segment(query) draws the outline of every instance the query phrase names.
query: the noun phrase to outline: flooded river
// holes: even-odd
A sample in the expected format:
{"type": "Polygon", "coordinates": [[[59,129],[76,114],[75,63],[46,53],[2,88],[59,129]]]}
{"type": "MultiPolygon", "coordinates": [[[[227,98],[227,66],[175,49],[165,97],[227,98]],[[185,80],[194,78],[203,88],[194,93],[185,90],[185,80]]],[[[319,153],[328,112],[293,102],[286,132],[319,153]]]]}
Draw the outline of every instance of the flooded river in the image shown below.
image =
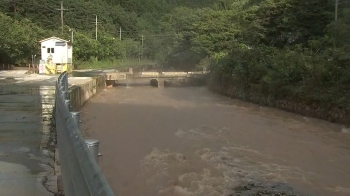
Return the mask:
{"type": "Polygon", "coordinates": [[[250,195],[278,190],[287,194],[294,193],[298,195],[350,195],[350,131],[339,125],[286,112],[230,99],[210,92],[205,88],[168,88],[138,87],[118,87],[104,91],[90,100],[81,111],[81,129],[85,138],[92,138],[100,140],[100,151],[103,155],[98,163],[115,193],[119,195],[156,196],[170,195],[175,196],[193,196],[250,195]]]}

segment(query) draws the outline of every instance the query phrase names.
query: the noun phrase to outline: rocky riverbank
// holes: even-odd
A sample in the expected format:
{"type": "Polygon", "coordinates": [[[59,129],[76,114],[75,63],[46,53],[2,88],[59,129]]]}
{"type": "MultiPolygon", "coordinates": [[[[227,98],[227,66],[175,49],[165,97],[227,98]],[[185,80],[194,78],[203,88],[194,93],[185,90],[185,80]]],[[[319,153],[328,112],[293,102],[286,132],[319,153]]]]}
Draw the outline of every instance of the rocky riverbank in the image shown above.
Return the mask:
{"type": "Polygon", "coordinates": [[[350,111],[341,108],[336,105],[332,104],[328,104],[320,103],[317,101],[304,100],[282,99],[277,99],[261,94],[263,93],[256,92],[252,90],[248,90],[244,91],[237,87],[239,86],[234,84],[224,85],[219,82],[221,81],[216,81],[210,78],[208,82],[208,86],[211,91],[233,98],[239,99],[245,101],[254,103],[265,106],[273,107],[287,111],[311,117],[325,120],[336,123],[342,124],[346,126],[350,126],[350,111]]]}
{"type": "Polygon", "coordinates": [[[264,185],[260,183],[250,183],[248,184],[239,186],[234,189],[235,194],[241,196],[302,196],[301,194],[294,192],[294,190],[289,186],[285,184],[281,183],[271,183],[264,185]]]}

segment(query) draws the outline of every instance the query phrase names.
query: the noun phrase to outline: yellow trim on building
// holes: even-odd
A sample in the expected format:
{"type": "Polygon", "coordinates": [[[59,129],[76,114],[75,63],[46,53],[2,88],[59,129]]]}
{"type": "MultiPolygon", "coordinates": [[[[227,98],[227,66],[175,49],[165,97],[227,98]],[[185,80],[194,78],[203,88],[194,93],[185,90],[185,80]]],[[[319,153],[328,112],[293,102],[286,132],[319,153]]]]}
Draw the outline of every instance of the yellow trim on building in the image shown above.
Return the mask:
{"type": "MultiPolygon", "coordinates": [[[[55,65],[45,64],[45,74],[49,75],[52,74],[59,74],[58,71],[57,66],[61,66],[59,65],[55,65]]],[[[62,70],[60,70],[62,73],[66,71],[69,73],[72,73],[72,65],[70,64],[64,64],[66,65],[62,65],[62,70]]]]}
{"type": "Polygon", "coordinates": [[[47,75],[52,74],[56,74],[56,65],[53,65],[45,64],[45,74],[49,74],[47,75]]]}

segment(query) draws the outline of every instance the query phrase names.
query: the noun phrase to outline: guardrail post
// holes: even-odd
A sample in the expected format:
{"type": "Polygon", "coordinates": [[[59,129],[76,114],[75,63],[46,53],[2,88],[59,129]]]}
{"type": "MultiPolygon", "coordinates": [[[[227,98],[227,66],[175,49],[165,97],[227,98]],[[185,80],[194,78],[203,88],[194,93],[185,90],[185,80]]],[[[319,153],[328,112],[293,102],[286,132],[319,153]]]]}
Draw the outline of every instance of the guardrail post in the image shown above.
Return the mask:
{"type": "Polygon", "coordinates": [[[99,148],[99,140],[91,139],[87,139],[89,140],[85,140],[85,142],[88,148],[92,154],[94,158],[96,161],[97,162],[98,162],[99,152],[98,154],[99,148]]]}
{"type": "Polygon", "coordinates": [[[65,87],[61,87],[61,89],[60,89],[62,93],[64,99],[69,99],[69,95],[68,91],[63,90],[64,88],[65,87]]]}
{"type": "Polygon", "coordinates": [[[65,100],[65,103],[69,111],[71,110],[71,101],[69,100],[65,100]]]}
{"type": "Polygon", "coordinates": [[[78,128],[80,128],[79,124],[80,122],[80,112],[71,112],[71,116],[72,116],[74,120],[77,125],[78,128]]]}
{"type": "Polygon", "coordinates": [[[61,90],[61,94],[62,92],[63,99],[67,99],[67,91],[63,91],[62,89],[64,88],[62,86],[61,90]]]}
{"type": "Polygon", "coordinates": [[[62,91],[67,91],[66,84],[65,85],[65,80],[63,79],[59,81],[59,86],[60,86],[62,91]]]}
{"type": "MultiPolygon", "coordinates": [[[[64,83],[65,89],[68,93],[68,75],[66,75],[65,78],[64,83]]],[[[70,95],[66,95],[68,96],[70,95]]],[[[67,98],[68,98],[69,97],[67,97],[67,98]]]]}

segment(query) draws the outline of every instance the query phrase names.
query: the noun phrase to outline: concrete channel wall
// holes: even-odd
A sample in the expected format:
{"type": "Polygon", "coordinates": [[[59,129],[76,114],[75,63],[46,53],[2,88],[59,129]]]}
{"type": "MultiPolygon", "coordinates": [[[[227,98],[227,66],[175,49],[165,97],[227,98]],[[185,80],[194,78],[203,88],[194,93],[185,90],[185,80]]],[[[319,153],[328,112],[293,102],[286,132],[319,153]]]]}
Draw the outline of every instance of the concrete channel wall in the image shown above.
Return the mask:
{"type": "MultiPolygon", "coordinates": [[[[105,81],[104,76],[95,76],[93,77],[70,77],[68,78],[69,84],[69,96],[71,103],[71,107],[72,105],[71,111],[79,111],[82,106],[92,97],[96,94],[102,91],[105,87],[105,81]]],[[[57,176],[57,194],[55,195],[60,195],[63,191],[63,186],[61,178],[61,173],[60,160],[57,146],[56,145],[55,152],[55,176],[57,176]]]]}
{"type": "MultiPolygon", "coordinates": [[[[79,119],[72,110],[71,106],[74,106],[74,109],[78,110],[87,100],[102,89],[103,85],[100,81],[101,81],[100,77],[91,78],[89,77],[72,77],[68,79],[68,75],[65,71],[58,78],[56,86],[56,92],[55,101],[56,105],[55,114],[55,125],[57,136],[57,143],[58,153],[54,155],[59,157],[59,174],[61,179],[58,183],[59,188],[58,190],[58,194],[63,193],[68,196],[76,196],[80,195],[93,196],[97,195],[106,196],[115,196],[108,184],[97,163],[97,158],[87,144],[87,140],[83,138],[79,129],[79,119]],[[72,101],[68,100],[67,92],[71,94],[70,98],[72,101]]],[[[98,147],[94,152],[98,153],[98,147]]]]}
{"type": "Polygon", "coordinates": [[[101,75],[97,75],[99,76],[89,77],[73,77],[69,78],[69,82],[71,85],[69,89],[70,98],[72,109],[72,111],[78,111],[91,97],[100,92],[106,87],[105,82],[105,77],[101,75]]]}

